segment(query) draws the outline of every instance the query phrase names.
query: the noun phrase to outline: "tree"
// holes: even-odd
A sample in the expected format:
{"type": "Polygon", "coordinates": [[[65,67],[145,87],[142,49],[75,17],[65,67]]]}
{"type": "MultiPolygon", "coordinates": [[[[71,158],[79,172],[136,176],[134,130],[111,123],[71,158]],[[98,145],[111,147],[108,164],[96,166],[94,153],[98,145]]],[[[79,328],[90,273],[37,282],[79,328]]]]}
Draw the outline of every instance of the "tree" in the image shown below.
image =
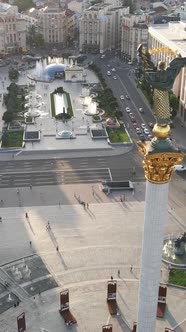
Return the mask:
{"type": "Polygon", "coordinates": [[[35,6],[32,0],[15,0],[14,5],[18,6],[18,10],[19,12],[26,11],[26,10],[31,8],[34,7],[35,7],[35,6]]]}
{"type": "Polygon", "coordinates": [[[133,0],[123,0],[122,5],[125,7],[130,7],[130,14],[133,14],[135,10],[135,8],[133,0]]]}
{"type": "Polygon", "coordinates": [[[12,80],[17,80],[19,76],[19,73],[17,69],[16,71],[16,69],[12,67],[12,68],[9,69],[9,79],[12,80]]]}
{"type": "Polygon", "coordinates": [[[43,37],[37,30],[35,25],[33,25],[29,27],[27,33],[27,43],[29,46],[30,47],[42,47],[44,45],[44,41],[43,37]]]}
{"type": "Polygon", "coordinates": [[[171,112],[171,119],[172,119],[177,115],[177,111],[179,106],[179,100],[176,96],[171,90],[169,93],[169,100],[171,112]]]}
{"type": "Polygon", "coordinates": [[[4,113],[2,119],[7,123],[13,120],[14,116],[14,113],[12,113],[7,111],[5,112],[4,113]]]}

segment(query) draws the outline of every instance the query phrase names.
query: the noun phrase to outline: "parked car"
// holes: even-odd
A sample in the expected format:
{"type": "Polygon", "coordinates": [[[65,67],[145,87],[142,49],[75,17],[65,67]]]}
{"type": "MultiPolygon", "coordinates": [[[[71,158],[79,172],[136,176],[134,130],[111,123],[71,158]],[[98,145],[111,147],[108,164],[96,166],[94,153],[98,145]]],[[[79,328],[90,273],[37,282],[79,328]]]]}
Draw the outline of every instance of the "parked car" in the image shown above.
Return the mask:
{"type": "Polygon", "coordinates": [[[111,69],[112,72],[116,72],[116,69],[114,68],[111,69]]]}
{"type": "Polygon", "coordinates": [[[139,108],[139,112],[141,113],[145,113],[144,112],[143,108],[139,108]]]}
{"type": "Polygon", "coordinates": [[[107,71],[107,76],[111,76],[111,72],[109,71],[107,71]]]}
{"type": "Polygon", "coordinates": [[[130,117],[134,117],[134,115],[131,111],[129,114],[130,117]]]}
{"type": "Polygon", "coordinates": [[[131,111],[129,107],[126,107],[125,109],[127,113],[131,113],[129,112],[131,111]]]}
{"type": "Polygon", "coordinates": [[[127,100],[131,100],[130,99],[129,95],[125,94],[127,95],[125,96],[127,100]]]}
{"type": "Polygon", "coordinates": [[[122,100],[124,100],[125,99],[123,95],[121,95],[120,98],[122,100]]]}

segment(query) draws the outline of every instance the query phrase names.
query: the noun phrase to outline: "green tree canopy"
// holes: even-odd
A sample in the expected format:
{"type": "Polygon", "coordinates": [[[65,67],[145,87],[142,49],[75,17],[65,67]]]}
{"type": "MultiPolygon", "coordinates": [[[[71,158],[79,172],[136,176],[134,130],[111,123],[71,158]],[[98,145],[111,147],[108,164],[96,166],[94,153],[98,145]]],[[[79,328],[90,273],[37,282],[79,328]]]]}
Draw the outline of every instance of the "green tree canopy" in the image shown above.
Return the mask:
{"type": "Polygon", "coordinates": [[[179,100],[176,96],[171,90],[169,93],[169,99],[171,111],[171,119],[172,119],[177,115],[177,111],[179,106],[179,100]]]}
{"type": "Polygon", "coordinates": [[[15,0],[15,3],[14,3],[17,7],[18,5],[18,11],[20,12],[25,11],[31,8],[35,7],[35,6],[32,0],[15,0]]]}
{"type": "Polygon", "coordinates": [[[33,25],[29,27],[27,33],[27,44],[31,47],[42,47],[44,44],[44,40],[42,35],[39,32],[38,33],[36,28],[35,25],[33,25]]]}

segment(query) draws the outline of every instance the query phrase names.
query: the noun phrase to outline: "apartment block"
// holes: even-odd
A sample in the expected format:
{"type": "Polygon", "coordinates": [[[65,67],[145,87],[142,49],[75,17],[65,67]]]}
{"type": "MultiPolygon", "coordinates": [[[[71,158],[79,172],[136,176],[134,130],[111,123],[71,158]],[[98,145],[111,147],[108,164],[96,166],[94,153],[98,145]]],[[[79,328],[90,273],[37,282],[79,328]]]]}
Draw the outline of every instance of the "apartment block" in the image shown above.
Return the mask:
{"type": "Polygon", "coordinates": [[[110,3],[97,4],[90,7],[82,13],[79,22],[79,46],[81,51],[86,52],[91,52],[95,53],[99,52],[102,53],[107,50],[115,49],[120,48],[121,40],[121,30],[122,16],[129,13],[129,7],[114,7],[113,2],[109,4],[110,3]]]}
{"type": "Polygon", "coordinates": [[[147,46],[148,38],[148,16],[144,15],[129,15],[131,14],[123,16],[122,22],[121,33],[121,56],[123,60],[128,61],[135,61],[137,58],[137,48],[141,42],[142,43],[147,46]]]}

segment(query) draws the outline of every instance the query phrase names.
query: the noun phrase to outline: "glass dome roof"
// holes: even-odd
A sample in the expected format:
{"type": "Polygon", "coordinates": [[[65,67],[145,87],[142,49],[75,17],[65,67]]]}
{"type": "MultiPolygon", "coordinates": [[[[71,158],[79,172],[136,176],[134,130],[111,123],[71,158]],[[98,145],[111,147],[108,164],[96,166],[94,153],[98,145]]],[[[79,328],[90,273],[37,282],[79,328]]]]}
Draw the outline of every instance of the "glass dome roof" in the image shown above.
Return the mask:
{"type": "Polygon", "coordinates": [[[52,79],[54,79],[57,74],[64,72],[66,66],[63,64],[50,64],[46,66],[44,73],[47,74],[48,77],[52,79]]]}

